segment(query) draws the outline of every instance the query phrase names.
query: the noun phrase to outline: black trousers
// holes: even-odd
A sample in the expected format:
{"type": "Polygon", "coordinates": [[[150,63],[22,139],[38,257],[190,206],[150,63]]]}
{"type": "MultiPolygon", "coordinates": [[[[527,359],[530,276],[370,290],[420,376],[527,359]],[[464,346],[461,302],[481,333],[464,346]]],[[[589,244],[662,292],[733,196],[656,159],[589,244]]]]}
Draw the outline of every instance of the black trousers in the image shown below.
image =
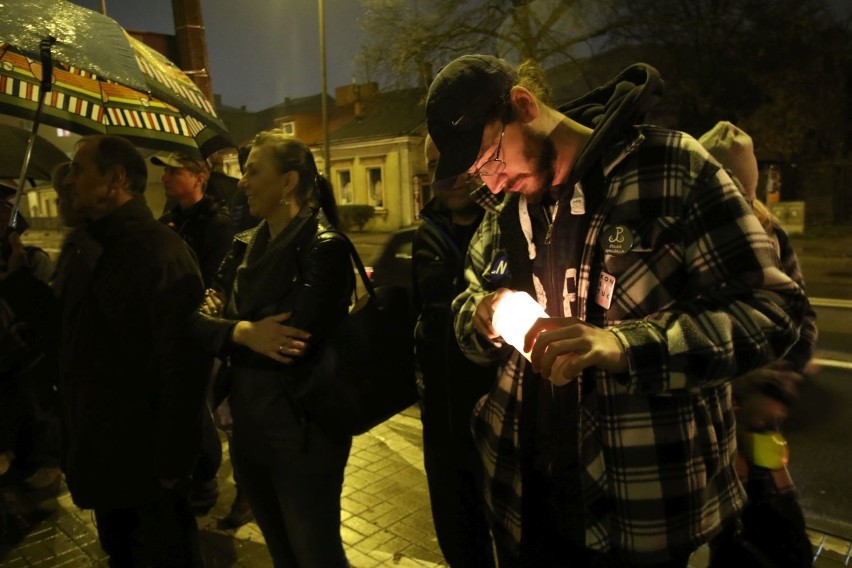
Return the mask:
{"type": "Polygon", "coordinates": [[[261,442],[262,434],[258,434],[252,442],[245,443],[245,437],[240,436],[238,421],[231,451],[234,472],[239,472],[239,487],[248,498],[257,523],[262,532],[276,568],[344,568],[348,566],[340,531],[341,515],[340,502],[345,468],[352,442],[351,437],[343,442],[334,442],[327,438],[319,428],[309,422],[304,427],[283,432],[278,438],[261,442]]]}
{"type": "Polygon", "coordinates": [[[193,472],[193,477],[197,483],[201,483],[208,482],[216,478],[218,470],[221,465],[222,459],[222,450],[221,443],[211,410],[207,407],[205,408],[202,420],[202,444],[200,453],[193,472]]]}
{"type": "MultiPolygon", "coordinates": [[[[424,422],[423,438],[424,442],[424,461],[427,477],[432,515],[439,546],[449,566],[453,568],[492,568],[496,565],[480,480],[480,471],[468,463],[478,461],[478,456],[472,455],[466,460],[460,460],[453,448],[455,441],[441,433],[436,435],[424,422]]],[[[475,449],[471,447],[471,453],[475,454],[475,449]]]]}
{"type": "Polygon", "coordinates": [[[159,491],[154,501],[137,507],[116,509],[95,509],[95,516],[101,548],[109,555],[109,567],[117,568],[199,568],[204,566],[195,518],[190,508],[186,485],[182,485],[175,489],[159,491]]]}

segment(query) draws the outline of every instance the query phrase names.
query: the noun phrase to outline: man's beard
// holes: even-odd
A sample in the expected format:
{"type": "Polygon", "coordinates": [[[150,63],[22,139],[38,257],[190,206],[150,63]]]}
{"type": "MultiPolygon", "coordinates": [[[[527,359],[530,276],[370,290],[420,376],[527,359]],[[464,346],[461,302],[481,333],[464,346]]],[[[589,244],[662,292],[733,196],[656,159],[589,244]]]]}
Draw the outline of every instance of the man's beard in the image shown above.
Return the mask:
{"type": "MultiPolygon", "coordinates": [[[[556,154],[555,145],[549,136],[536,133],[524,126],[522,132],[524,143],[524,156],[530,164],[533,164],[532,173],[526,178],[536,184],[534,188],[522,192],[529,203],[539,203],[550,189],[555,176],[554,165],[556,154]]],[[[518,179],[514,179],[508,187],[512,187],[518,179]]]]}

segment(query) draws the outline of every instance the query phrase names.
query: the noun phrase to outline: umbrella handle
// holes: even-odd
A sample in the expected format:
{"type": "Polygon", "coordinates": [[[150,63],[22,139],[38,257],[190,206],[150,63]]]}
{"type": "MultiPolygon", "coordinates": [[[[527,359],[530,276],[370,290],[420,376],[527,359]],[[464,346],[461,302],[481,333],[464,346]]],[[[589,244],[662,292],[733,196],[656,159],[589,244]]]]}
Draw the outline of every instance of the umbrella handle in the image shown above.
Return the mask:
{"type": "MultiPolygon", "coordinates": [[[[52,76],[53,64],[51,50],[51,46],[57,42],[56,38],[52,36],[46,36],[40,43],[40,55],[42,67],[42,77],[38,103],[33,122],[32,131],[28,142],[23,161],[14,204],[10,219],[9,228],[13,230],[17,228],[20,206],[26,174],[37,134],[45,99],[46,93],[52,90],[52,76]]],[[[3,247],[6,245],[8,235],[3,235],[3,247]]]]}

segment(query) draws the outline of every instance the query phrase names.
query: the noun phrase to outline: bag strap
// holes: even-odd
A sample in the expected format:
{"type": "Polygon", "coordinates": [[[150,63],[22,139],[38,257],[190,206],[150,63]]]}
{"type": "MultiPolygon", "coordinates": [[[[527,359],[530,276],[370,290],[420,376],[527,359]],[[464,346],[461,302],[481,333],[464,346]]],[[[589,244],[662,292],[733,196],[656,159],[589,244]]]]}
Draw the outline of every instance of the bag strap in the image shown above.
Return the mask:
{"type": "Polygon", "coordinates": [[[344,233],[334,228],[325,230],[317,235],[319,237],[328,233],[339,235],[348,245],[350,257],[352,262],[361,278],[362,282],[367,293],[373,301],[376,301],[376,294],[374,286],[372,282],[367,275],[366,269],[357,250],[349,237],[344,233]]]}
{"type": "Polygon", "coordinates": [[[746,538],[745,533],[745,527],[742,521],[741,514],[735,518],[736,525],[733,537],[734,541],[741,545],[752,557],[758,564],[761,568],[777,568],[777,564],[770,559],[761,549],[746,538]]]}

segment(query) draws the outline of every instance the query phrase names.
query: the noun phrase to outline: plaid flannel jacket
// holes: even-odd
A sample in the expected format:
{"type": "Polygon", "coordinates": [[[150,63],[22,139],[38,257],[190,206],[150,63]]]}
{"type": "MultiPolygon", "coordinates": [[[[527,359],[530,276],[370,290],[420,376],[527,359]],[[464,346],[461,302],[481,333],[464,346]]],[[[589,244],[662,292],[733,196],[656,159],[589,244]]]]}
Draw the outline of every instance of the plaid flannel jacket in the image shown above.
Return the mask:
{"type": "MultiPolygon", "coordinates": [[[[595,267],[616,277],[616,286],[602,326],[614,332],[626,349],[630,371],[622,376],[594,369],[593,388],[580,389],[579,442],[587,547],[616,551],[635,562],[658,562],[698,547],[718,531],[723,521],[741,509],[745,495],[733,469],[735,426],[728,379],[780,357],[796,339],[804,294],[775,264],[769,239],[729,177],[694,139],[683,133],[650,126],[638,126],[603,152],[605,200],[593,215],[584,246],[577,293],[580,319],[586,319],[586,306],[593,302],[598,283],[589,281],[595,267]],[[627,255],[606,255],[598,243],[606,226],[629,226],[635,241],[627,255]]],[[[505,531],[519,543],[522,529],[519,421],[523,406],[521,385],[527,362],[513,348],[493,343],[475,331],[472,320],[479,301],[499,287],[523,288],[522,267],[508,262],[509,279],[494,283],[495,269],[505,269],[508,249],[528,246],[500,230],[519,216],[517,195],[510,195],[495,213],[488,213],[469,247],[466,263],[467,288],[454,302],[456,334],[463,351],[472,361],[500,361],[496,384],[475,408],[472,426],[487,476],[486,497],[497,531],[505,531]]],[[[552,246],[559,246],[559,218],[555,219],[552,246]]],[[[561,294],[563,290],[545,290],[549,294],[561,294]]]]}

